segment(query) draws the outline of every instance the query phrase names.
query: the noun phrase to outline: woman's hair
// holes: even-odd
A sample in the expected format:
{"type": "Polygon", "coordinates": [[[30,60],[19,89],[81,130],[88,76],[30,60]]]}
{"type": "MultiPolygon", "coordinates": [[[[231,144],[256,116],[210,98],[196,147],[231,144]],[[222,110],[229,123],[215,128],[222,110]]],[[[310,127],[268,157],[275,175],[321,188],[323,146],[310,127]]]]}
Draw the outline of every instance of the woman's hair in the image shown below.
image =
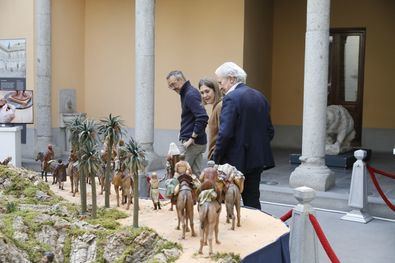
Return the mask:
{"type": "Polygon", "coordinates": [[[246,73],[242,68],[233,62],[226,62],[220,66],[216,69],[215,74],[220,77],[226,77],[224,78],[231,77],[232,77],[236,78],[237,82],[247,83],[246,82],[247,75],[246,73]]]}
{"type": "MultiPolygon", "coordinates": [[[[216,105],[222,98],[221,93],[218,86],[217,82],[212,79],[208,78],[204,78],[200,80],[198,86],[200,91],[200,87],[202,86],[206,86],[214,91],[214,101],[213,105],[216,105]]],[[[206,104],[204,101],[203,99],[203,103],[206,104]]]]}

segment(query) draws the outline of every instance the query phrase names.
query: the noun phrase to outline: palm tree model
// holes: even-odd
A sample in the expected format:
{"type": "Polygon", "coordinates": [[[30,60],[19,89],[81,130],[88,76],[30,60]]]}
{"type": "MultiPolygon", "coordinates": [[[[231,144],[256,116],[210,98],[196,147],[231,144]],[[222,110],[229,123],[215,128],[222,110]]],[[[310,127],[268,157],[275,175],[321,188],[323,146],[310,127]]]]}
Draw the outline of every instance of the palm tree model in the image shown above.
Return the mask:
{"type": "Polygon", "coordinates": [[[129,141],[126,145],[126,148],[128,152],[128,157],[126,161],[126,166],[129,172],[133,174],[133,193],[134,197],[133,210],[133,227],[138,229],[138,219],[139,201],[138,180],[139,170],[144,170],[145,160],[145,152],[139,144],[131,137],[129,141]]]}
{"type": "Polygon", "coordinates": [[[89,143],[83,146],[83,150],[81,152],[81,158],[79,166],[80,168],[81,173],[90,177],[91,179],[92,206],[92,217],[96,219],[97,204],[96,189],[95,174],[96,176],[98,170],[101,169],[101,163],[99,154],[96,148],[96,145],[89,143]]]}
{"type": "Polygon", "coordinates": [[[86,119],[80,126],[79,140],[79,144],[80,150],[78,153],[79,159],[80,183],[81,193],[81,207],[82,213],[86,212],[87,201],[86,186],[86,176],[92,176],[93,180],[91,182],[93,192],[94,188],[95,193],[92,192],[92,207],[95,205],[96,207],[96,189],[94,177],[97,171],[97,167],[89,167],[95,160],[94,154],[95,152],[95,148],[97,145],[97,123],[93,120],[86,119]],[[84,167],[85,164],[88,167],[84,167]],[[93,205],[93,199],[95,203],[93,205]],[[90,160],[88,159],[93,158],[90,160]]]}
{"type": "Polygon", "coordinates": [[[113,145],[117,145],[123,134],[124,133],[122,129],[123,125],[123,121],[120,118],[120,116],[113,116],[110,114],[107,118],[100,120],[100,124],[98,129],[101,136],[103,136],[104,142],[106,146],[106,150],[108,154],[108,157],[106,161],[105,174],[105,207],[108,208],[110,207],[110,197],[109,199],[110,191],[111,164],[113,145]]]}
{"type": "MultiPolygon", "coordinates": [[[[85,120],[85,117],[81,115],[74,117],[70,122],[67,122],[66,125],[70,132],[70,138],[69,138],[73,152],[77,154],[77,157],[79,161],[80,159],[81,153],[79,140],[80,134],[82,130],[82,125],[85,120]]],[[[86,213],[87,208],[86,195],[86,180],[81,181],[83,176],[80,176],[80,184],[81,192],[80,190],[81,206],[81,212],[82,214],[86,213]],[[83,187],[84,181],[85,181],[85,187],[83,187]],[[82,191],[85,190],[85,192],[82,191]]]]}

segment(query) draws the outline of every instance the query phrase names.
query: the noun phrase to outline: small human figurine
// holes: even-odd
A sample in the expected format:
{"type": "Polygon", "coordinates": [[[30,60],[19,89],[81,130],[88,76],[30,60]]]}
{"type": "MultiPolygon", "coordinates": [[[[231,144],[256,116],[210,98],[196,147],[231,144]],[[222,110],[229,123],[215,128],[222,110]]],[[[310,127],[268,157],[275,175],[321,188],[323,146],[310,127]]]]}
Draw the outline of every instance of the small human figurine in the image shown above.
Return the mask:
{"type": "Polygon", "coordinates": [[[185,160],[185,155],[181,155],[179,156],[180,160],[175,164],[175,170],[174,177],[178,178],[180,175],[184,175],[185,174],[191,176],[192,174],[192,170],[189,163],[186,161],[185,160]]]}
{"type": "Polygon", "coordinates": [[[54,168],[53,176],[57,181],[59,185],[59,189],[64,190],[64,183],[67,179],[66,170],[66,165],[64,164],[63,163],[61,159],[59,159],[55,169],[54,168]]]}
{"type": "MultiPolygon", "coordinates": [[[[47,174],[49,170],[50,166],[50,161],[54,159],[55,154],[54,153],[53,147],[50,143],[47,147],[47,151],[44,156],[44,160],[42,164],[42,180],[45,175],[45,182],[47,182],[47,174]]],[[[52,184],[55,184],[56,182],[54,177],[53,176],[53,180],[52,184]]]]}
{"type": "Polygon", "coordinates": [[[169,162],[170,166],[170,174],[169,178],[171,178],[174,176],[175,170],[175,165],[180,159],[179,160],[180,155],[180,151],[177,146],[173,141],[169,146],[169,149],[167,157],[167,161],[169,162]]]}
{"type": "Polygon", "coordinates": [[[209,166],[203,170],[199,178],[199,179],[202,183],[199,188],[199,192],[203,192],[205,190],[209,190],[214,189],[216,193],[217,200],[220,202],[222,201],[222,197],[221,195],[222,189],[218,183],[217,185],[218,177],[218,172],[216,168],[214,168],[215,164],[215,162],[210,160],[207,164],[209,166]]]}
{"type": "Polygon", "coordinates": [[[151,174],[150,182],[149,180],[150,186],[150,196],[154,206],[154,210],[161,209],[159,198],[159,182],[156,171],[151,174]]]}
{"type": "Polygon", "coordinates": [[[191,168],[188,162],[185,161],[185,156],[183,155],[178,155],[179,159],[179,161],[175,164],[174,168],[175,172],[173,177],[167,180],[166,181],[166,196],[171,199],[171,204],[170,211],[173,211],[173,207],[176,203],[177,201],[178,187],[177,187],[181,181],[187,179],[188,183],[192,184],[191,172],[191,168]],[[183,178],[178,178],[181,176],[183,178]]]}

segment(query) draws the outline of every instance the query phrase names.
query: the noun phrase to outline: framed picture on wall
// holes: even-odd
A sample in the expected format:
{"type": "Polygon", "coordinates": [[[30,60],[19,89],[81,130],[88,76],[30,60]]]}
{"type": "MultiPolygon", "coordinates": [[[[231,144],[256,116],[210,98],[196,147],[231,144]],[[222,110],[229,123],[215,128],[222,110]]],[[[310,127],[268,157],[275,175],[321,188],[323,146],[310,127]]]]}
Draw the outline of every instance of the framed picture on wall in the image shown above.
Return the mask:
{"type": "Polygon", "coordinates": [[[0,39],[0,90],[22,90],[26,89],[26,39],[0,39]]]}

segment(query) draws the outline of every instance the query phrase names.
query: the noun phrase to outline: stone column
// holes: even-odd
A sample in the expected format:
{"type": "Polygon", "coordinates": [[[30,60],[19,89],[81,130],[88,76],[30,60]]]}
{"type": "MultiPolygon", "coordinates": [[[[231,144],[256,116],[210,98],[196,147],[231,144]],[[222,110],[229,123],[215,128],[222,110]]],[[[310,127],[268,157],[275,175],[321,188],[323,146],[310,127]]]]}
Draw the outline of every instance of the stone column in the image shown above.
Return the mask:
{"type": "Polygon", "coordinates": [[[333,172],[326,167],[325,162],[326,113],[327,101],[328,67],[329,39],[329,26],[330,0],[307,0],[307,25],[305,41],[305,63],[304,86],[303,128],[301,165],[292,172],[290,178],[290,186],[295,187],[306,185],[320,191],[326,191],[335,184],[335,178],[333,172]]]}
{"type": "Polygon", "coordinates": [[[36,114],[35,119],[35,133],[36,137],[35,152],[42,151],[46,151],[47,147],[52,141],[51,91],[51,0],[35,0],[35,28],[36,50],[36,85],[35,89],[36,95],[36,105],[35,110],[36,114]]]}
{"type": "Polygon", "coordinates": [[[294,196],[299,202],[297,206],[293,210],[292,219],[290,227],[290,254],[291,262],[296,263],[314,263],[319,262],[318,257],[318,244],[315,232],[311,223],[309,219],[309,214],[315,215],[315,212],[313,208],[310,203],[315,197],[315,192],[313,189],[306,187],[299,187],[294,190],[294,196]]]}
{"type": "MultiPolygon", "coordinates": [[[[155,91],[154,87],[155,79],[155,17],[155,0],[136,0],[135,3],[135,134],[136,140],[143,148],[146,152],[147,170],[150,171],[159,169],[163,167],[162,161],[154,151],[153,147],[154,137],[154,95],[155,91]]],[[[140,176],[139,185],[140,192],[142,196],[146,196],[146,179],[145,174],[140,176]]]]}

